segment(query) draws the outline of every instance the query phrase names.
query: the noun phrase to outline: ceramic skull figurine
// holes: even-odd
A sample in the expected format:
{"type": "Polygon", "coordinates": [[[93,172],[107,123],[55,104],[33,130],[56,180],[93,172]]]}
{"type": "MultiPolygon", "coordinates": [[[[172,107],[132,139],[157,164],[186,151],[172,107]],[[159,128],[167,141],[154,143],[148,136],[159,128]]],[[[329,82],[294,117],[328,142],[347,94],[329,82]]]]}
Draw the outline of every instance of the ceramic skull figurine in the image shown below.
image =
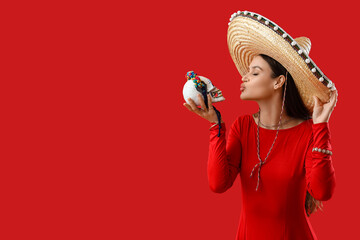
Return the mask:
{"type": "Polygon", "coordinates": [[[210,95],[212,102],[218,102],[226,100],[223,96],[221,91],[213,85],[211,81],[207,78],[202,76],[198,76],[195,72],[191,71],[189,71],[186,75],[187,81],[184,86],[183,89],[183,96],[185,101],[189,104],[188,100],[186,99],[190,98],[195,102],[196,106],[200,106],[200,103],[197,96],[199,94],[201,95],[204,100],[204,98],[202,92],[210,93],[210,95]]]}

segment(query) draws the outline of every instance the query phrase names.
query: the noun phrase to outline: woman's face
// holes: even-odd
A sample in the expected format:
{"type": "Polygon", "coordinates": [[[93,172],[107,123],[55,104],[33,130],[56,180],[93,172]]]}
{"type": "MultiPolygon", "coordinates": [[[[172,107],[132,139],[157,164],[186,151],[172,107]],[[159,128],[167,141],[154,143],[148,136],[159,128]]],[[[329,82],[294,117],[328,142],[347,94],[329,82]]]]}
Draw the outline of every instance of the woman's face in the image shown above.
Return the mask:
{"type": "Polygon", "coordinates": [[[248,72],[242,79],[243,83],[242,83],[240,88],[241,92],[240,98],[244,100],[257,100],[269,98],[274,94],[275,90],[275,85],[278,78],[271,78],[272,70],[270,66],[260,55],[254,57],[249,67],[248,72]]]}

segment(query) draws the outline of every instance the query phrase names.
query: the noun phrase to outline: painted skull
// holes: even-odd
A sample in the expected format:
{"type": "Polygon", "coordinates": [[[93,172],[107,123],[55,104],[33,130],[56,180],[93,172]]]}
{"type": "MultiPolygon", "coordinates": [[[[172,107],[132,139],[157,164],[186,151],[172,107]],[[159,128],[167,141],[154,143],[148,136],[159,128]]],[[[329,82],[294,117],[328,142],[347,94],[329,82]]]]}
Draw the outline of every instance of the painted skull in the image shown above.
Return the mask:
{"type": "Polygon", "coordinates": [[[213,85],[211,81],[207,78],[203,76],[199,76],[195,73],[192,71],[190,71],[186,74],[187,80],[183,88],[183,96],[185,101],[189,104],[189,103],[186,98],[190,98],[195,102],[196,106],[200,106],[200,102],[198,99],[197,95],[200,94],[204,100],[204,98],[201,93],[198,89],[205,86],[206,84],[206,92],[211,94],[210,95],[213,103],[214,102],[218,102],[226,100],[223,96],[221,91],[213,85]]]}

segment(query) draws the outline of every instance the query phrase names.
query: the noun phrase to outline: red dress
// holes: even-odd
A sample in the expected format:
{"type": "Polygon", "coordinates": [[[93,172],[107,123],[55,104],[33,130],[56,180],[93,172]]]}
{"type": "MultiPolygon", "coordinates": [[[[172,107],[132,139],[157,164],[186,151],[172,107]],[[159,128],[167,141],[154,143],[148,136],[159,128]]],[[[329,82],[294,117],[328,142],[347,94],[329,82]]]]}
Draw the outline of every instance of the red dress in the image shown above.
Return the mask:
{"type": "MultiPolygon", "coordinates": [[[[210,138],[208,162],[208,178],[210,189],[217,193],[223,193],[232,186],[239,172],[241,184],[242,205],[236,240],[309,240],[317,239],[305,211],[306,190],[317,200],[326,201],[332,197],[334,191],[336,179],[331,155],[311,150],[315,147],[331,150],[329,122],[313,124],[312,119],[306,120],[296,126],[286,129],[280,129],[275,143],[265,163],[261,166],[259,186],[256,192],[256,188],[258,179],[259,163],[257,152],[257,125],[252,115],[241,115],[233,122],[226,141],[225,135],[226,131],[225,123],[221,123],[222,127],[218,138],[219,125],[210,128],[210,138]],[[249,176],[254,168],[252,177],[249,176]]],[[[260,127],[259,133],[260,141],[260,159],[264,161],[276,135],[276,131],[260,127]]]]}

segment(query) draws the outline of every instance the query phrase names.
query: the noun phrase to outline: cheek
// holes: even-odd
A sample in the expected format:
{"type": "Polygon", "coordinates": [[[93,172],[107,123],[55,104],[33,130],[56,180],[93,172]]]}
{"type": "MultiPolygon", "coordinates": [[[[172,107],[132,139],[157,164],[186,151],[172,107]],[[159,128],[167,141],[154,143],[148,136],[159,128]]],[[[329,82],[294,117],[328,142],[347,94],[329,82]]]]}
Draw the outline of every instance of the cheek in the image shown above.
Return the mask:
{"type": "Polygon", "coordinates": [[[269,91],[268,90],[268,86],[262,82],[254,82],[250,87],[252,92],[256,93],[257,92],[261,93],[269,91]]]}
{"type": "Polygon", "coordinates": [[[247,90],[247,94],[251,94],[252,97],[257,98],[262,98],[270,96],[272,93],[270,86],[267,85],[263,83],[257,83],[253,82],[255,83],[250,86],[249,85],[245,91],[247,90]]]}

